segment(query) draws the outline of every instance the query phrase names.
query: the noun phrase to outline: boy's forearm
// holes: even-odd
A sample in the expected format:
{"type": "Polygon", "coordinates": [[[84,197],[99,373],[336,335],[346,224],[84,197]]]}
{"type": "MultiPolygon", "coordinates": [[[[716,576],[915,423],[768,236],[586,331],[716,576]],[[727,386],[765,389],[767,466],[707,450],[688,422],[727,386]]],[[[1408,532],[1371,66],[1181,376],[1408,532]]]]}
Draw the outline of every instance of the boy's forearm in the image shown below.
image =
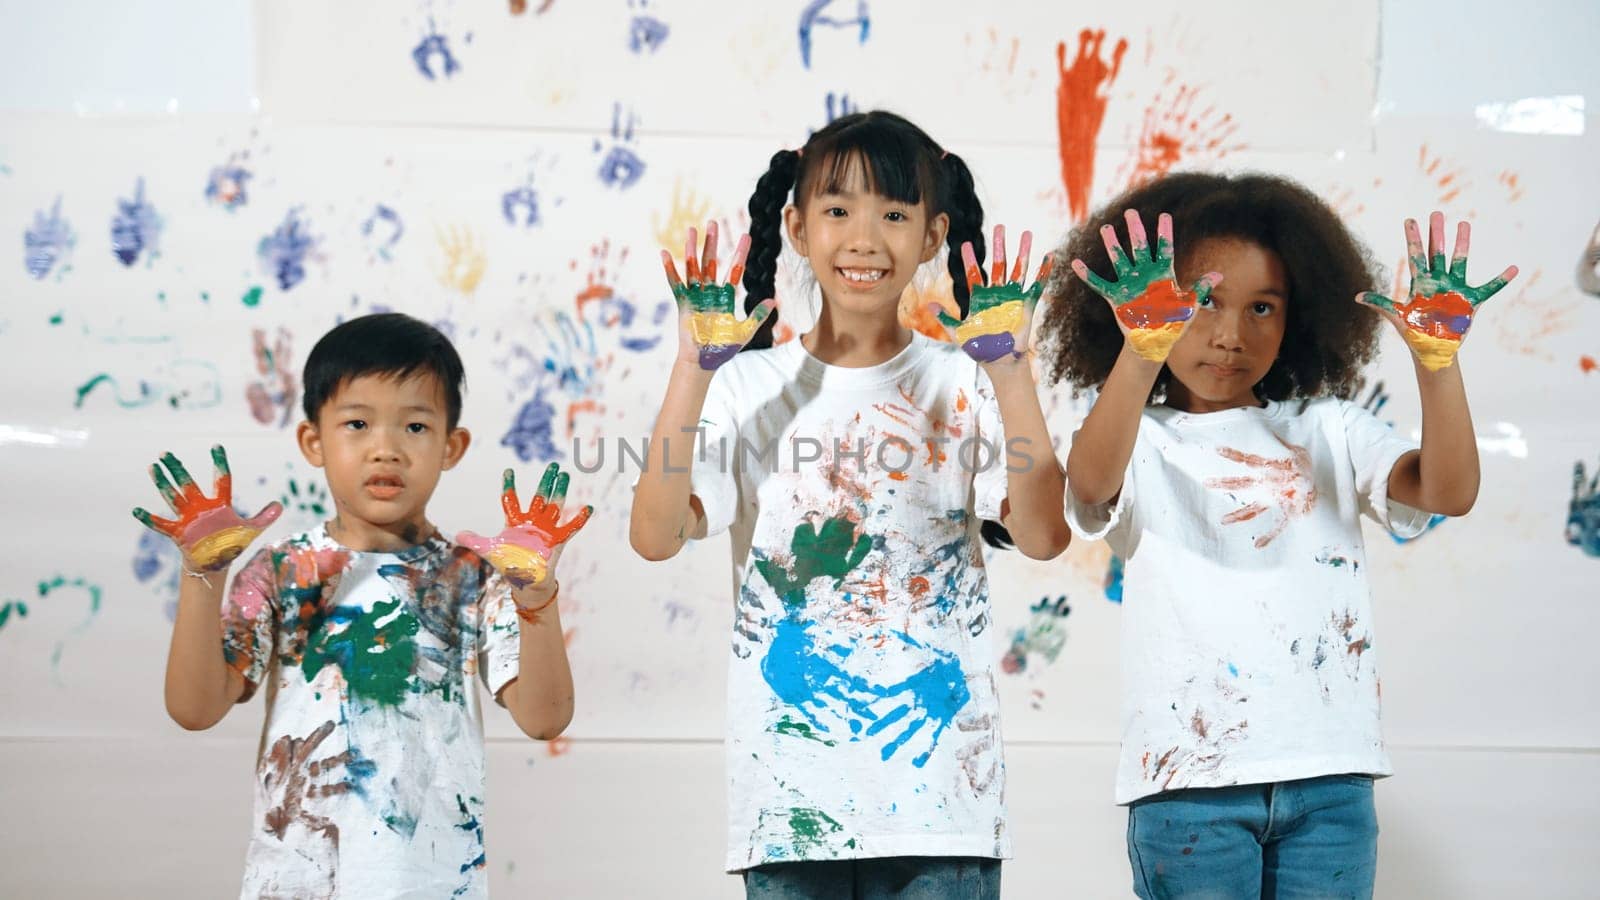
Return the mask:
{"type": "Polygon", "coordinates": [[[713,373],[680,362],[675,366],[651,436],[646,466],[636,486],[630,517],[630,543],[641,556],[651,560],[667,559],[676,554],[690,536],[690,484],[689,473],[699,441],[696,433],[713,373]]]}
{"type": "Polygon", "coordinates": [[[1453,365],[1433,372],[1416,363],[1422,418],[1422,436],[1420,452],[1414,457],[1414,464],[1398,466],[1390,477],[1390,496],[1402,503],[1427,512],[1454,516],[1465,515],[1475,503],[1480,483],[1480,466],[1476,440],[1458,357],[1453,365]]]}
{"type": "Polygon", "coordinates": [[[164,697],[169,716],[184,729],[203,730],[219,722],[237,701],[243,686],[243,679],[232,672],[225,661],[222,638],[220,606],[228,571],[210,573],[203,579],[188,575],[181,576],[177,614],[173,629],[165,676],[164,697]]]}
{"type": "Polygon", "coordinates": [[[1070,532],[1064,516],[1065,475],[1056,458],[1038,398],[1037,387],[1025,359],[1011,364],[987,367],[1004,427],[1005,445],[1000,456],[1007,469],[1007,511],[1005,523],[1019,551],[1032,559],[1050,559],[1060,554],[1070,542],[1070,532]]]}
{"type": "Polygon", "coordinates": [[[1136,442],[1140,419],[1163,363],[1142,359],[1126,344],[1068,451],[1067,484],[1079,502],[1091,505],[1108,502],[1119,493],[1136,442]]]}
{"type": "Polygon", "coordinates": [[[571,721],[574,709],[574,690],[556,598],[558,586],[547,583],[541,586],[517,589],[515,595],[518,606],[527,612],[520,615],[519,668],[517,679],[505,689],[503,698],[513,719],[524,733],[537,740],[551,740],[559,736],[571,721]]]}

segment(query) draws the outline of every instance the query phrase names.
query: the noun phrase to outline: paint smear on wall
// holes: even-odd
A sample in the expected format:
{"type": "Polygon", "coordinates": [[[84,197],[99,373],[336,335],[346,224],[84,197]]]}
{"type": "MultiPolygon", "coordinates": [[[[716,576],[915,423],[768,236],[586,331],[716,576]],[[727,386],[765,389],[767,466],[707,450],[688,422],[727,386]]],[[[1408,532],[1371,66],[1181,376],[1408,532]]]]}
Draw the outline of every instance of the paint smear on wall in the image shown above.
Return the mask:
{"type": "Polygon", "coordinates": [[[616,102],[613,106],[613,118],[611,130],[611,145],[604,149],[600,140],[594,142],[594,152],[604,152],[597,174],[603,186],[626,190],[636,184],[645,172],[646,164],[634,149],[636,142],[634,131],[638,118],[630,109],[624,117],[622,105],[616,102]]]}
{"type": "Polygon", "coordinates": [[[1080,32],[1076,55],[1070,67],[1067,63],[1067,46],[1064,41],[1057,44],[1057,56],[1059,79],[1057,94],[1058,149],[1061,162],[1061,176],[1073,222],[1082,222],[1087,216],[1093,182],[1096,145],[1108,102],[1111,84],[1115,81],[1128,46],[1126,38],[1118,38],[1109,62],[1101,58],[1106,31],[1085,29],[1080,32]]]}
{"type": "Polygon", "coordinates": [[[147,264],[153,262],[159,255],[159,239],[163,224],[155,209],[145,198],[145,180],[141,177],[136,180],[133,197],[116,199],[116,210],[111,221],[110,230],[112,251],[117,260],[125,266],[132,266],[141,256],[145,257],[147,264]]]}
{"type": "Polygon", "coordinates": [[[248,203],[248,183],[254,176],[244,165],[244,160],[240,154],[232,154],[223,164],[213,167],[208,174],[204,195],[209,204],[219,206],[225,210],[231,212],[248,203]]]}
{"type": "Polygon", "coordinates": [[[467,226],[453,226],[447,229],[436,229],[436,238],[442,259],[439,277],[440,283],[464,295],[472,295],[479,286],[487,266],[487,256],[476,233],[467,226]]]}
{"type": "Polygon", "coordinates": [[[1164,83],[1146,109],[1126,184],[1129,189],[1160,177],[1181,163],[1215,163],[1246,146],[1235,139],[1239,127],[1231,115],[1223,112],[1214,104],[1201,102],[1201,88],[1180,82],[1175,72],[1169,71],[1164,83]]]}
{"type": "Polygon", "coordinates": [[[321,239],[311,234],[309,221],[301,218],[300,207],[291,207],[284,219],[272,233],[262,238],[257,247],[258,260],[263,271],[274,279],[282,291],[289,291],[305,278],[307,259],[315,257],[321,239]]]}
{"type": "Polygon", "coordinates": [[[258,379],[246,387],[246,398],[252,416],[258,423],[284,428],[291,419],[299,393],[298,375],[291,361],[292,338],[288,331],[279,327],[272,343],[268,344],[266,331],[260,328],[252,329],[252,348],[258,379]]]}
{"type": "Polygon", "coordinates": [[[856,31],[858,45],[864,45],[869,37],[871,24],[867,0],[858,0],[853,4],[845,0],[811,0],[801,11],[798,25],[799,49],[803,68],[811,68],[814,33],[818,26],[847,31],[856,31]],[[854,14],[849,10],[854,5],[854,14]]]}
{"type": "Polygon", "coordinates": [[[24,266],[30,276],[37,280],[42,280],[53,272],[59,278],[71,270],[69,259],[77,238],[61,211],[62,197],[58,194],[48,214],[42,210],[35,211],[32,225],[24,231],[24,266]]]}
{"type": "Polygon", "coordinates": [[[1575,463],[1572,492],[1566,529],[1567,543],[1580,548],[1587,556],[1600,557],[1600,464],[1597,464],[1594,476],[1586,481],[1585,465],[1581,460],[1575,463]]]}

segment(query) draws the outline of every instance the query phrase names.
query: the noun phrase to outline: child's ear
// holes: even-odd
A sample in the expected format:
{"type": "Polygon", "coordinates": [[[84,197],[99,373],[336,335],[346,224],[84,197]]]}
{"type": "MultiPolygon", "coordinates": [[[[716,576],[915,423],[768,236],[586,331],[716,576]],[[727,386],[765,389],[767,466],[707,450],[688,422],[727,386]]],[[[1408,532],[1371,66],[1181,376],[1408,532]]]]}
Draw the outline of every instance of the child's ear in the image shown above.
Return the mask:
{"type": "Polygon", "coordinates": [[[803,213],[796,206],[791,204],[785,207],[783,214],[785,225],[790,239],[797,252],[803,257],[808,255],[806,244],[803,213]]]}
{"type": "Polygon", "coordinates": [[[323,449],[319,431],[315,423],[308,421],[301,421],[298,426],[296,435],[299,448],[307,462],[314,467],[322,468],[324,464],[323,449]]]}
{"type": "Polygon", "coordinates": [[[926,232],[921,262],[925,263],[932,260],[945,244],[948,235],[949,223],[949,215],[942,212],[930,219],[926,232]]]}
{"type": "Polygon", "coordinates": [[[459,463],[471,443],[471,434],[467,429],[459,427],[452,430],[447,438],[442,470],[449,470],[459,463]]]}

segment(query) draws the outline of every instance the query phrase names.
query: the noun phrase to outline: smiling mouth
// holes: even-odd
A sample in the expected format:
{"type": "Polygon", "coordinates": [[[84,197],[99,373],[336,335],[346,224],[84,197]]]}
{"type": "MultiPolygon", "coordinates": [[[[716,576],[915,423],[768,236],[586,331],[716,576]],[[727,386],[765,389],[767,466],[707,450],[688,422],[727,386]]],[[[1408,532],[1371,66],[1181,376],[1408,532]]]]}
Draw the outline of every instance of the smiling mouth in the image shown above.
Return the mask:
{"type": "Polygon", "coordinates": [[[836,271],[847,283],[863,285],[872,285],[886,278],[889,271],[884,269],[850,268],[836,267],[836,271]]]}

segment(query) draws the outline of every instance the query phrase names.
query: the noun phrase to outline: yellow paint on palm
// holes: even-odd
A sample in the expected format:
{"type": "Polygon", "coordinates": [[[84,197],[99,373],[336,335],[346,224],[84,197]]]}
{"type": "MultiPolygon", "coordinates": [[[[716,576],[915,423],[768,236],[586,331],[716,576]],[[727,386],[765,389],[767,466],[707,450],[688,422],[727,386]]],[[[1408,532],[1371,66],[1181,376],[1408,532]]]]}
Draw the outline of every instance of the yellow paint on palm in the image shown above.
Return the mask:
{"type": "Polygon", "coordinates": [[[1153,327],[1132,329],[1127,334],[1127,341],[1139,356],[1150,361],[1161,362],[1165,361],[1172,347],[1181,336],[1185,322],[1173,322],[1153,327]]]}
{"type": "Polygon", "coordinates": [[[957,343],[963,344],[971,339],[990,335],[1007,334],[1014,334],[1020,330],[1023,324],[1024,304],[1019,301],[1005,303],[973,314],[963,321],[955,330],[957,343]]]}
{"type": "Polygon", "coordinates": [[[690,315],[690,330],[696,344],[702,347],[725,346],[742,346],[747,343],[760,323],[753,317],[741,320],[729,312],[695,312],[690,315]]]}
{"type": "Polygon", "coordinates": [[[1441,338],[1432,336],[1420,331],[1408,328],[1402,332],[1405,339],[1422,365],[1430,371],[1437,371],[1450,366],[1461,345],[1461,339],[1441,338]]]}
{"type": "Polygon", "coordinates": [[[544,580],[548,573],[547,560],[532,550],[511,543],[501,542],[492,548],[486,555],[489,562],[507,578],[517,584],[536,584],[544,580]]]}
{"type": "Polygon", "coordinates": [[[223,567],[239,556],[261,531],[259,529],[241,525],[225,528],[201,538],[185,552],[190,561],[202,571],[210,571],[223,567]]]}

